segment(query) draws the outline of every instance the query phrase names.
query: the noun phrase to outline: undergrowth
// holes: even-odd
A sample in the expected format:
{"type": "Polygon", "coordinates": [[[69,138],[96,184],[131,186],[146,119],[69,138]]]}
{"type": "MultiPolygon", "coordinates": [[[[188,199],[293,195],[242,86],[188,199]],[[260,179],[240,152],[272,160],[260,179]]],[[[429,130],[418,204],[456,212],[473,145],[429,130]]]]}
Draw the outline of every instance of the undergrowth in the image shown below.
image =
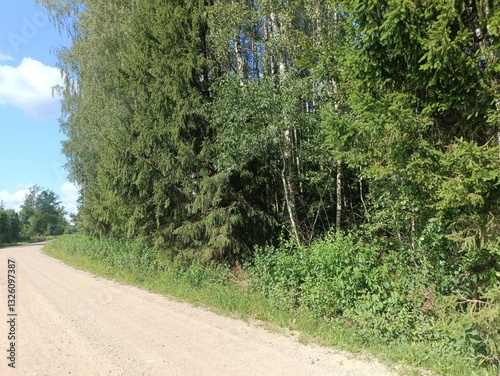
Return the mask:
{"type": "Polygon", "coordinates": [[[257,250],[251,261],[240,265],[187,263],[182,260],[169,260],[163,253],[138,242],[93,239],[80,235],[67,235],[57,239],[45,248],[47,254],[61,259],[69,264],[92,272],[210,308],[218,312],[246,319],[258,319],[302,332],[302,340],[310,340],[352,351],[367,350],[383,360],[393,363],[412,364],[413,374],[419,374],[418,366],[445,375],[495,375],[499,373],[500,345],[500,291],[498,287],[484,291],[480,299],[471,300],[464,297],[458,290],[448,295],[441,294],[425,264],[411,261],[404,252],[384,252],[376,245],[365,244],[349,236],[328,236],[309,247],[301,247],[285,242],[278,248],[268,247],[257,250]]]}

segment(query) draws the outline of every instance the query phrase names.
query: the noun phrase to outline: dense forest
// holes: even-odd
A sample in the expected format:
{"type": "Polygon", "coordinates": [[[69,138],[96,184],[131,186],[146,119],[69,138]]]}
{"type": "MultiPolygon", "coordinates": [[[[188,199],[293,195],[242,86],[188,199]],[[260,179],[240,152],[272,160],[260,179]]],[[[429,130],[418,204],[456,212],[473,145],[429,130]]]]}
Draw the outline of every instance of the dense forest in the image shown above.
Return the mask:
{"type": "MultiPolygon", "coordinates": [[[[237,263],[246,260],[279,265],[272,257],[284,246],[287,258],[315,257],[320,269],[286,276],[293,291],[314,291],[311,280],[325,277],[326,284],[315,295],[299,296],[296,304],[316,306],[319,316],[351,315],[379,291],[406,291],[397,298],[389,293],[376,295],[385,302],[395,299],[395,311],[381,307],[363,312],[368,315],[400,315],[402,310],[419,310],[418,317],[438,315],[435,303],[439,296],[461,295],[458,309],[478,311],[500,301],[500,42],[500,7],[494,0],[330,0],[169,0],[43,0],[55,24],[72,38],[72,45],[58,50],[59,66],[64,78],[61,128],[68,138],[63,147],[72,181],[81,186],[80,230],[95,237],[140,239],[173,259],[237,263]],[[356,266],[344,273],[353,295],[328,296],[333,271],[344,270],[341,262],[330,270],[337,257],[356,266]],[[357,275],[376,272],[392,283],[387,285],[357,275]],[[412,308],[398,300],[415,297],[412,308]],[[258,249],[276,250],[265,256],[258,249]]],[[[470,356],[488,364],[500,362],[498,318],[484,318],[462,339],[473,346],[476,333],[481,339],[470,356]]],[[[387,332],[381,325],[382,336],[401,337],[401,331],[387,332]]],[[[430,339],[430,333],[419,332],[413,336],[430,339]]],[[[403,325],[416,326],[418,320],[408,319],[403,325]]]]}

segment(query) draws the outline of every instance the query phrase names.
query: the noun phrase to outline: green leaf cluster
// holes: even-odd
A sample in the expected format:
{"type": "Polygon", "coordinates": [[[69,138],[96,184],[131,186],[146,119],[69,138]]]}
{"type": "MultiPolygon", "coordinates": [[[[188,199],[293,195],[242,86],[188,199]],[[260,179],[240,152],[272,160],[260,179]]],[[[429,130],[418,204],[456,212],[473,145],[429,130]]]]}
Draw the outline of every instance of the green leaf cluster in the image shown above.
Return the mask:
{"type": "Polygon", "coordinates": [[[12,209],[5,209],[4,203],[0,201],[0,244],[4,244],[13,243],[19,240],[20,236],[21,226],[18,213],[12,209]]]}
{"type": "Polygon", "coordinates": [[[43,189],[37,185],[30,187],[18,214],[20,228],[15,225],[13,226],[22,238],[33,239],[54,235],[61,235],[68,229],[68,223],[65,217],[66,211],[59,200],[59,196],[49,189],[43,189]]]}

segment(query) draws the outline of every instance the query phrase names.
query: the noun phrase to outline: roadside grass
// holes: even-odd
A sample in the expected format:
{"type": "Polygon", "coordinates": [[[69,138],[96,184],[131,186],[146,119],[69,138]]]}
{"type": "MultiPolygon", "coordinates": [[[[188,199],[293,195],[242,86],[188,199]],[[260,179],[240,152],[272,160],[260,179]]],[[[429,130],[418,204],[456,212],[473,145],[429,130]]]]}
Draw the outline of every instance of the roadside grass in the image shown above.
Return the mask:
{"type": "Polygon", "coordinates": [[[0,243],[0,249],[3,248],[18,246],[29,244],[31,242],[25,241],[19,241],[21,242],[9,243],[0,243]]]}
{"type": "Polygon", "coordinates": [[[23,239],[16,242],[8,243],[0,243],[0,249],[3,248],[19,246],[46,241],[53,240],[57,238],[57,236],[50,236],[46,237],[42,237],[27,239],[23,239]]]}
{"type": "Polygon", "coordinates": [[[450,353],[432,343],[392,343],[384,340],[369,332],[357,330],[346,322],[339,319],[319,319],[308,312],[287,304],[270,299],[259,290],[248,287],[251,276],[243,270],[235,270],[227,266],[201,265],[184,266],[168,261],[162,254],[145,248],[138,243],[133,244],[114,240],[105,240],[101,241],[80,235],[63,235],[47,245],[43,251],[48,255],[58,259],[75,268],[88,271],[96,275],[139,287],[157,293],[212,310],[217,313],[247,321],[257,321],[269,330],[289,334],[293,331],[302,343],[314,343],[351,352],[358,357],[368,357],[372,355],[396,369],[400,375],[430,375],[435,374],[457,376],[482,375],[493,375],[497,374],[493,368],[478,368],[471,361],[450,353]]]}
{"type": "Polygon", "coordinates": [[[43,237],[37,237],[28,239],[24,238],[23,239],[16,242],[8,243],[0,243],[0,249],[3,248],[19,246],[46,241],[54,240],[59,236],[47,236],[43,237]]]}

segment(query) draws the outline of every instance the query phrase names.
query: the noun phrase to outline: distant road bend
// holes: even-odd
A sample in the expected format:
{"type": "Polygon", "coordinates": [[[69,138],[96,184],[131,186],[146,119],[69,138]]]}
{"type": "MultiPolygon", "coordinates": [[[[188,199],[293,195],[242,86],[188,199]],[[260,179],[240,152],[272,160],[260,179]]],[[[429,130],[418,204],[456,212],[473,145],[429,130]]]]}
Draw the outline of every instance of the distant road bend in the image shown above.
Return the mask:
{"type": "Polygon", "coordinates": [[[394,374],[383,365],[375,361],[360,360],[337,350],[299,344],[295,338],[271,333],[256,325],[217,315],[206,310],[171,300],[165,297],[94,276],[86,272],[76,270],[43,254],[41,244],[0,249],[0,351],[0,375],[75,375],[136,375],[187,376],[282,375],[286,376],[325,375],[333,376],[354,375],[385,376],[394,374]],[[15,369],[8,366],[9,332],[7,294],[8,258],[16,261],[16,316],[15,369]]]}

